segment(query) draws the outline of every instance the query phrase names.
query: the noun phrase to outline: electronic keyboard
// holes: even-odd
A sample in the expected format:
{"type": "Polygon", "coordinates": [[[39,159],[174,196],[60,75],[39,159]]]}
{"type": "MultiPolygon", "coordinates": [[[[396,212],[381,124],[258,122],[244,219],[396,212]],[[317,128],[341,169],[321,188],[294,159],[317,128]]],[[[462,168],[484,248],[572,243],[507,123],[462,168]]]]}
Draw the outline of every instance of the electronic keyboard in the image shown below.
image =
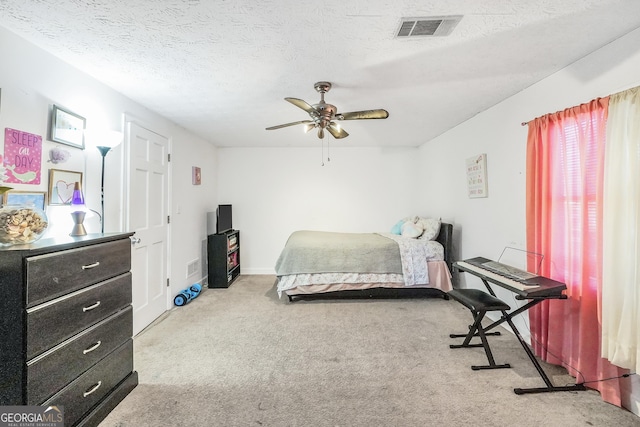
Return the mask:
{"type": "Polygon", "coordinates": [[[517,279],[500,274],[485,267],[483,264],[491,265],[492,261],[488,259],[480,257],[476,257],[463,261],[458,261],[453,266],[460,271],[466,271],[488,281],[518,294],[523,298],[534,297],[550,297],[560,295],[566,288],[565,284],[542,276],[534,275],[527,279],[517,279]]]}

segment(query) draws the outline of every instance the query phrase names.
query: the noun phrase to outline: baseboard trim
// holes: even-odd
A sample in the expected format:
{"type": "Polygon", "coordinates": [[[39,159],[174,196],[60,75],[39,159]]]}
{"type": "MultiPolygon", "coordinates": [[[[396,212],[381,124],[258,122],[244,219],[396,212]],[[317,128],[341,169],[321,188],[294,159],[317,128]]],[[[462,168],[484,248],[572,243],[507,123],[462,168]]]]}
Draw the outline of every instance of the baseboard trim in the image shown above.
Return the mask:
{"type": "Polygon", "coordinates": [[[275,275],[275,270],[272,268],[248,268],[242,267],[241,275],[275,275]]]}

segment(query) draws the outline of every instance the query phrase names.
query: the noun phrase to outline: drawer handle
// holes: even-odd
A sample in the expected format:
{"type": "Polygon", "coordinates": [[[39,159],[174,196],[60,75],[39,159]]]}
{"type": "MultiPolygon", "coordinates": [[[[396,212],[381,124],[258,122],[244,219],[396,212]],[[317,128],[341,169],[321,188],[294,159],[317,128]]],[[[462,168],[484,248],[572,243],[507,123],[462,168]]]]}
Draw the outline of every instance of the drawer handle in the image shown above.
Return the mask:
{"type": "Polygon", "coordinates": [[[87,307],[83,307],[83,312],[86,312],[94,309],[98,307],[101,303],[102,302],[98,301],[96,303],[92,305],[87,307]]]}
{"type": "Polygon", "coordinates": [[[95,263],[87,265],[83,265],[82,268],[83,270],[90,269],[94,268],[100,265],[100,262],[95,262],[95,263]]]}
{"type": "Polygon", "coordinates": [[[102,383],[100,380],[96,385],[93,386],[90,390],[86,391],[83,393],[83,397],[85,398],[93,393],[98,390],[102,383]]]}
{"type": "Polygon", "coordinates": [[[95,350],[101,345],[101,341],[97,341],[94,345],[84,350],[83,349],[83,354],[87,355],[86,354],[91,352],[95,350]]]}

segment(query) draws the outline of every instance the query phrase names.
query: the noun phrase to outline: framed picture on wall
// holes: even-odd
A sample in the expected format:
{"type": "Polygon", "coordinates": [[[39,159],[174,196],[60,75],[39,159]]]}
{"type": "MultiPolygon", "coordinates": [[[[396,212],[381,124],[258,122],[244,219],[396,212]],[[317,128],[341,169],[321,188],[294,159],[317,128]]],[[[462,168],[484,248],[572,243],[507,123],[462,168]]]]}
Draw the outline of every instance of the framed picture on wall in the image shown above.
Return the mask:
{"type": "Polygon", "coordinates": [[[53,104],[51,121],[50,138],[52,141],[68,145],[77,148],[84,149],[84,131],[86,123],[86,119],[74,113],[53,104]]]}
{"type": "Polygon", "coordinates": [[[487,157],[484,153],[466,159],[466,166],[468,189],[468,198],[481,198],[488,197],[487,172],[487,157]]]}
{"type": "Polygon", "coordinates": [[[30,205],[32,204],[36,207],[44,211],[46,206],[47,198],[47,193],[38,191],[9,191],[4,194],[4,198],[3,203],[6,205],[30,205]]]}
{"type": "Polygon", "coordinates": [[[201,185],[201,168],[199,167],[193,166],[192,169],[192,184],[195,185],[201,185]]]}
{"type": "Polygon", "coordinates": [[[69,205],[71,202],[76,181],[82,184],[82,172],[64,170],[54,169],[49,169],[49,205],[69,205]]]}

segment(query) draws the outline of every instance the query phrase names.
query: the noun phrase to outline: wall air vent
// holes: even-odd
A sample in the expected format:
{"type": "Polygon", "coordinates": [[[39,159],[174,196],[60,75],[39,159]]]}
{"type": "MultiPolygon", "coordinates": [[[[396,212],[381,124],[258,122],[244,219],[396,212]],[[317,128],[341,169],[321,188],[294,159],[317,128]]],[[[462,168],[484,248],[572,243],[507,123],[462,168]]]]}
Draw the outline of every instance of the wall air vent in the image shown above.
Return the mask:
{"type": "Polygon", "coordinates": [[[449,35],[462,18],[462,15],[455,15],[451,16],[440,16],[417,18],[402,18],[396,37],[401,38],[419,36],[424,36],[437,37],[449,35]]]}
{"type": "Polygon", "coordinates": [[[190,261],[187,265],[187,269],[186,276],[187,278],[196,273],[199,272],[200,266],[200,260],[198,259],[194,259],[196,260],[190,261]]]}

